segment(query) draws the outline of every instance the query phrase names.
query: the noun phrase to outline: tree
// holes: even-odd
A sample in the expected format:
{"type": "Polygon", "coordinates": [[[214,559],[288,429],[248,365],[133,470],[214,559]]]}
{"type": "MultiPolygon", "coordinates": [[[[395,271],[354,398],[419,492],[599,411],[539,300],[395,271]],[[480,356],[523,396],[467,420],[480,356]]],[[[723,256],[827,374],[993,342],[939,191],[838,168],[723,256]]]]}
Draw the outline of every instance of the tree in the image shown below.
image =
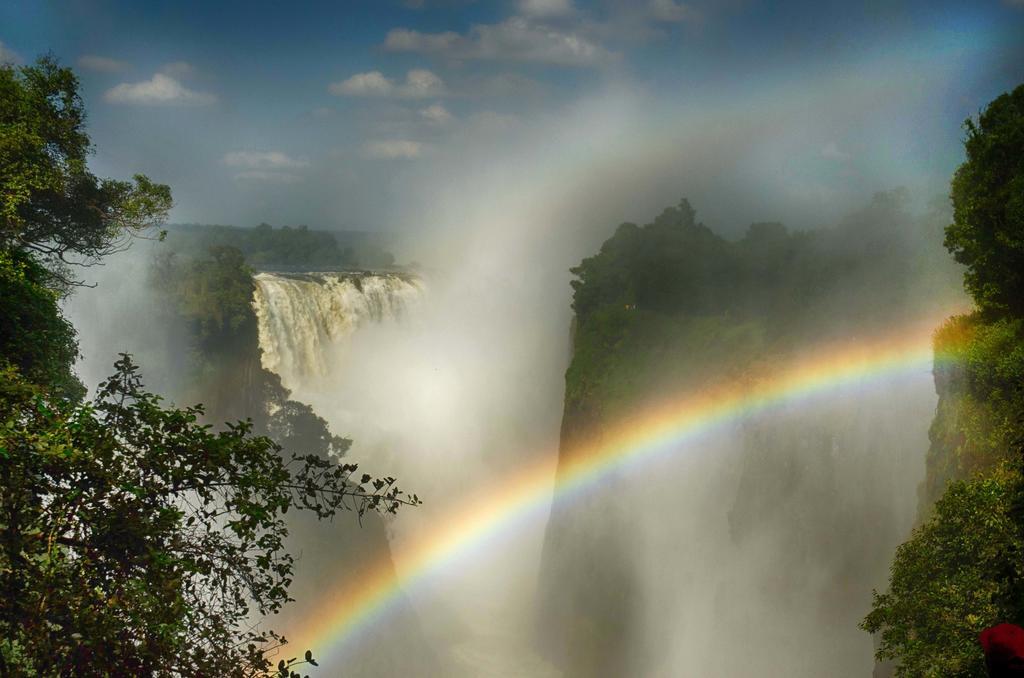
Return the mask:
{"type": "Polygon", "coordinates": [[[1009,312],[1018,316],[1024,315],[1024,84],[992,101],[976,122],[969,119],[964,123],[967,133],[965,144],[967,159],[954,174],[951,193],[954,209],[954,221],[946,230],[945,244],[957,260],[966,266],[965,285],[982,311],[997,315],[1009,312]]]}
{"type": "MultiPolygon", "coordinates": [[[[142,388],[138,368],[124,355],[91,404],[77,405],[51,397],[7,367],[0,377],[0,595],[0,674],[61,675],[255,676],[271,670],[271,654],[285,641],[277,633],[250,626],[251,615],[271,615],[287,602],[294,557],[282,547],[287,533],[282,517],[289,509],[304,510],[326,519],[343,510],[394,512],[403,504],[418,504],[418,498],[399,491],[393,479],[355,478],[356,467],[319,454],[286,453],[268,438],[252,435],[250,423],[233,424],[218,432],[199,423],[203,408],[170,409],[142,388]]],[[[276,670],[288,676],[294,663],[285,662],[276,670]]]]}
{"type": "Polygon", "coordinates": [[[1021,596],[1021,585],[1024,580],[1024,531],[1021,524],[1022,490],[1019,469],[1009,473],[954,483],[938,502],[930,520],[915,531],[911,539],[899,547],[892,567],[889,591],[882,594],[875,593],[872,610],[860,626],[868,632],[881,634],[877,658],[897,661],[896,675],[903,677],[934,676],[983,678],[986,674],[983,654],[976,640],[981,629],[1008,620],[1020,622],[1024,617],[1024,600],[1021,596]]]}
{"type": "Polygon", "coordinates": [[[131,182],[98,178],[88,171],[86,160],[92,145],[84,129],[85,113],[74,72],[61,66],[51,57],[42,57],[34,65],[18,67],[0,63],[0,247],[21,249],[34,255],[50,269],[55,284],[62,287],[81,282],[71,274],[69,266],[94,264],[99,258],[124,248],[133,236],[164,220],[171,206],[170,189],[138,173],[131,182]]]}
{"type": "Polygon", "coordinates": [[[246,266],[242,252],[231,246],[210,246],[207,257],[191,260],[176,273],[175,289],[182,316],[188,320],[201,350],[209,354],[217,347],[233,343],[246,323],[256,323],[251,306],[254,286],[251,269],[246,266]]]}
{"type": "Polygon", "coordinates": [[[78,352],[75,330],[60,312],[58,294],[46,286],[48,278],[47,272],[27,254],[21,251],[0,249],[0,352],[0,365],[12,365],[33,383],[46,386],[54,395],[77,401],[85,394],[85,389],[72,371],[78,352]]]}
{"type": "Polygon", "coordinates": [[[0,63],[0,318],[0,366],[15,366],[23,376],[57,396],[78,400],[85,390],[71,371],[79,353],[74,328],[60,315],[59,296],[78,281],[70,274],[70,264],[87,265],[125,245],[131,236],[164,218],[171,204],[169,189],[137,174],[133,183],[98,179],[86,168],[86,157],[92,148],[84,127],[85,115],[74,74],[46,56],[33,65],[19,68],[0,63]]]}

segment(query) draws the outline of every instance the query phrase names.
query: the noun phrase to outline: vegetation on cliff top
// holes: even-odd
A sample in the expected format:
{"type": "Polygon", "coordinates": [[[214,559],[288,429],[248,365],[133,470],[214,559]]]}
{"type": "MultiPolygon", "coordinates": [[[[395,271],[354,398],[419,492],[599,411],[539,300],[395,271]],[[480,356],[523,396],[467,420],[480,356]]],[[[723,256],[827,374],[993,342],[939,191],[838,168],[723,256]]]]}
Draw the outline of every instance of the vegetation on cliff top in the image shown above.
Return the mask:
{"type": "Polygon", "coordinates": [[[688,200],[665,210],[649,225],[622,224],[594,256],[572,269],[576,323],[573,356],[566,378],[566,412],[608,417],[673,389],[715,378],[726,381],[752,371],[755,362],[784,356],[813,340],[864,336],[911,316],[924,317],[956,297],[957,270],[940,246],[942,214],[912,215],[907,209],[907,193],[899,190],[877,194],[870,205],[831,229],[794,233],[777,223],[755,223],[739,241],[726,240],[698,221],[688,200]]]}

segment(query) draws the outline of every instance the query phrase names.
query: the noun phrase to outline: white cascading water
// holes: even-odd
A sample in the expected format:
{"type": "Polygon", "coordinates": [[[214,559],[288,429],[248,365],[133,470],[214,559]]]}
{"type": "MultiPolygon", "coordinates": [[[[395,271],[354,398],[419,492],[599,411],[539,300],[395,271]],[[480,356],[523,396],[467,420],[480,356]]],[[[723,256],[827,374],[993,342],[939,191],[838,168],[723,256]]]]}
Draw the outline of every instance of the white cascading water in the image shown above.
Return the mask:
{"type": "MultiPolygon", "coordinates": [[[[428,283],[401,273],[258,273],[253,301],[264,368],[278,375],[295,400],[308,404],[338,433],[354,440],[348,458],[372,473],[394,475],[427,503],[386,523],[392,558],[400,574],[406,566],[403,548],[409,538],[441,523],[472,488],[495,484],[513,463],[526,464],[538,457],[550,458],[553,476],[564,356],[552,365],[532,352],[535,346],[564,345],[564,332],[557,321],[547,324],[555,338],[522,330],[536,313],[522,317],[534,307],[502,305],[499,294],[525,287],[545,299],[547,277],[503,274],[489,284],[469,284],[443,276],[428,283]],[[495,384],[536,384],[538,396],[508,402],[508,390],[495,384]]],[[[508,539],[479,554],[467,553],[459,563],[424,585],[404,592],[420,617],[431,621],[422,628],[430,644],[430,661],[438,661],[445,678],[474,676],[550,678],[558,674],[526,646],[545,517],[539,514],[508,539]]],[[[349,671],[358,676],[391,675],[359,646],[333,659],[325,648],[325,660],[365,662],[367,668],[349,671]]],[[[345,565],[338,562],[335,580],[342,581],[345,565]]],[[[568,287],[559,279],[557,289],[568,287]]]]}
{"type": "Polygon", "coordinates": [[[253,304],[258,321],[259,342],[263,367],[281,377],[283,385],[291,390],[298,389],[306,378],[327,376],[329,369],[325,347],[351,335],[358,327],[367,323],[397,320],[409,306],[423,296],[422,282],[411,276],[394,273],[322,273],[280,274],[263,272],[255,275],[256,287],[253,304]]]}

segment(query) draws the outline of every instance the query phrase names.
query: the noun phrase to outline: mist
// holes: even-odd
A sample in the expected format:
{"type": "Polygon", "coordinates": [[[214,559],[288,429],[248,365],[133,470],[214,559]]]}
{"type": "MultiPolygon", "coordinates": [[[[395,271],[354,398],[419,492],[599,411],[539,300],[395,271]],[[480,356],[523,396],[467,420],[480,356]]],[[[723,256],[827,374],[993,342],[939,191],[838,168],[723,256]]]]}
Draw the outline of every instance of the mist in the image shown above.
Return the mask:
{"type": "MultiPolygon", "coordinates": [[[[467,122],[449,146],[400,174],[390,188],[400,261],[419,262],[422,291],[398,316],[361,324],[350,334],[321,346],[322,374],[280,374],[295,399],[308,404],[338,433],[355,440],[348,456],[372,473],[394,475],[425,502],[385,524],[394,566],[402,576],[404,543],[437,527],[474,490],[501,485],[503,477],[524,463],[548,462],[553,483],[559,452],[565,370],[570,360],[570,267],[594,252],[620,221],[644,222],[685,195],[712,230],[734,237],[753,221],[778,220],[799,228],[829,227],[868,202],[874,190],[913,186],[916,210],[945,187],[908,169],[914,159],[865,139],[860,159],[821,156],[832,139],[902,107],[926,104],[936,93],[910,73],[895,69],[875,79],[829,75],[798,91],[752,86],[741,109],[730,100],[685,102],[621,85],[548,113],[525,117],[482,116],[467,122]],[[814,181],[823,166],[850,179],[842,194],[814,181]]],[[[620,669],[634,675],[867,675],[873,665],[871,639],[855,627],[885,575],[891,552],[913,525],[935,391],[926,372],[912,379],[843,392],[771,415],[770,421],[750,420],[679,450],[668,462],[615,478],[573,505],[559,506],[455,561],[449,568],[405,592],[429,642],[418,650],[439,663],[441,675],[560,675],[559,666],[575,666],[567,675],[586,675],[586,659],[564,657],[553,640],[572,631],[572,621],[541,612],[564,572],[541,576],[546,536],[561,530],[559,549],[597,557],[621,574],[570,572],[569,578],[627,582],[628,612],[616,642],[624,649],[620,669]]],[[[146,284],[146,266],[161,243],[141,243],[86,275],[99,286],[77,291],[66,307],[81,336],[83,380],[94,386],[121,349],[136,354],[150,385],[183,398],[192,394],[180,381],[188,340],[159,319],[159,304],[146,284]]],[[[331,527],[300,530],[299,607],[351,576],[312,542],[334,533],[331,527]]],[[[346,550],[360,552],[359,530],[344,529],[346,550]]],[[[384,675],[381,663],[364,658],[365,675],[384,675]]],[[[358,556],[345,562],[355,571],[370,561],[358,556]]]]}
{"type": "MultiPolygon", "coordinates": [[[[279,579],[265,599],[244,566],[220,572],[246,596],[211,661],[247,646],[236,620],[286,635],[288,647],[250,650],[254,662],[292,657],[313,676],[460,678],[891,677],[899,671],[874,656],[910,657],[905,646],[890,642],[875,593],[897,579],[908,538],[929,519],[945,484],[997,466],[1011,404],[994,381],[985,403],[944,369],[945,345],[974,330],[961,381],[973,385],[976,352],[1006,381],[997,346],[1022,344],[1017,320],[994,316],[948,251],[971,261],[958,230],[967,199],[949,180],[965,160],[965,120],[1022,82],[1024,6],[1020,0],[905,0],[899,3],[714,0],[398,0],[363,3],[140,3],[127,0],[79,0],[61,3],[0,3],[0,70],[16,104],[4,107],[3,274],[28,320],[9,302],[13,367],[62,395],[81,392],[67,372],[72,343],[53,299],[77,333],[79,380],[93,393],[126,352],[162,409],[203,404],[186,422],[258,437],[271,465],[343,464],[325,505],[303,472],[266,490],[290,493],[251,566],[279,579]],[[41,267],[86,256],[69,293],[41,267]]],[[[214,531],[240,506],[157,522],[188,536],[198,520],[214,531]]],[[[973,620],[949,657],[982,671],[973,620]]],[[[193,642],[189,626],[156,651],[185,665],[207,659],[179,650],[193,642]]],[[[118,594],[102,607],[112,639],[133,603],[118,594]]],[[[0,655],[49,663],[56,654],[13,640],[0,655]]],[[[70,656],[90,658],[91,638],[78,632],[62,640],[70,656]]],[[[181,618],[209,613],[198,593],[181,618]]],[[[89,545],[48,540],[73,556],[89,545]]],[[[173,571],[159,590],[185,586],[173,571]]]]}

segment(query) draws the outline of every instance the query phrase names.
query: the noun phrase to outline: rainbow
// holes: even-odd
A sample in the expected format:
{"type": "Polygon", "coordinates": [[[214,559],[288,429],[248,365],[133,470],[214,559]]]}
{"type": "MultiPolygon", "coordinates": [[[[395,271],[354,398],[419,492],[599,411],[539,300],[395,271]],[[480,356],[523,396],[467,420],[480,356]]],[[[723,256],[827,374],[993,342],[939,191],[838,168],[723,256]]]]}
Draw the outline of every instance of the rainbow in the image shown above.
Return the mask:
{"type": "Polygon", "coordinates": [[[931,333],[934,323],[916,324],[892,336],[829,345],[755,383],[727,385],[678,398],[626,422],[597,440],[562,452],[554,479],[549,458],[529,464],[494,486],[481,489],[446,513],[446,520],[401,549],[402,573],[397,574],[388,559],[347,580],[304,618],[304,628],[290,636],[317,656],[339,653],[402,598],[402,594],[476,548],[514,528],[518,524],[556,504],[561,505],[613,474],[679,451],[700,436],[773,407],[796,402],[845,387],[859,387],[908,374],[927,372],[938,357],[933,355],[931,333]]]}

